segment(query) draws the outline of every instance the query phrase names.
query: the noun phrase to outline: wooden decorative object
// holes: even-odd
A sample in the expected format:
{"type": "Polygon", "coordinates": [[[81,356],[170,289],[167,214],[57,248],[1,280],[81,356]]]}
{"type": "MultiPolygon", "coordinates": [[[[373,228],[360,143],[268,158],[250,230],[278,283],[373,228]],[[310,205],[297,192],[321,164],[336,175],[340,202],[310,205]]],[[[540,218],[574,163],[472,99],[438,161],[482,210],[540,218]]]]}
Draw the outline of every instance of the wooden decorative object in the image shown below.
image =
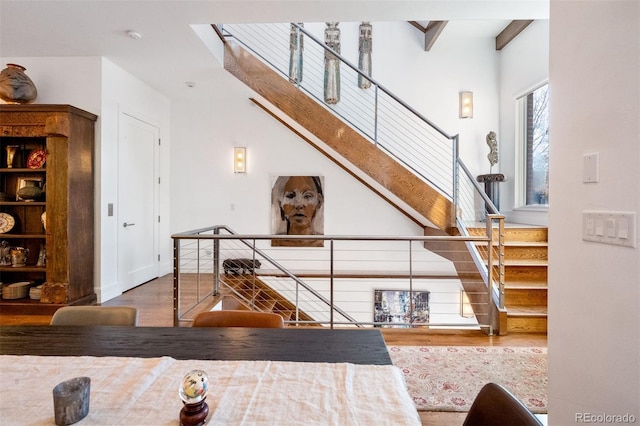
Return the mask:
{"type": "Polygon", "coordinates": [[[180,412],[180,426],[197,426],[204,425],[209,412],[209,408],[205,400],[199,402],[194,404],[186,404],[186,402],[180,412]]]}

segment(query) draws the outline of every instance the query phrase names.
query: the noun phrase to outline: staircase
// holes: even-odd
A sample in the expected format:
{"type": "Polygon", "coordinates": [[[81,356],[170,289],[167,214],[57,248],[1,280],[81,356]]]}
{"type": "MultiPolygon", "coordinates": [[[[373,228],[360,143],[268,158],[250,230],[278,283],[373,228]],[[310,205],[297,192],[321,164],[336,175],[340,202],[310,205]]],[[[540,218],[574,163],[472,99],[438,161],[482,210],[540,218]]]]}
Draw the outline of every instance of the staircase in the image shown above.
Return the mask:
{"type": "MultiPolygon", "coordinates": [[[[531,227],[507,226],[504,238],[505,244],[505,283],[504,288],[505,312],[500,312],[500,334],[515,333],[547,333],[547,247],[548,231],[546,227],[531,227]]],[[[472,228],[468,231],[474,235],[484,235],[484,228],[472,228]]]]}
{"type": "MultiPolygon", "coordinates": [[[[223,306],[227,308],[225,299],[232,298],[236,304],[230,308],[237,309],[251,309],[266,312],[272,312],[281,315],[285,321],[296,320],[296,311],[298,316],[298,321],[315,321],[312,317],[300,310],[296,310],[296,306],[286,298],[280,294],[258,278],[253,275],[236,275],[220,274],[221,283],[226,287],[226,291],[223,290],[223,306]]],[[[306,324],[318,326],[319,324],[306,324]]]]}
{"type": "Polygon", "coordinates": [[[506,239],[505,248],[505,307],[507,311],[507,333],[528,332],[547,332],[547,245],[548,233],[547,228],[505,228],[506,239]]]}
{"type": "MultiPolygon", "coordinates": [[[[478,205],[477,188],[463,182],[465,174],[459,171],[459,185],[468,185],[459,191],[467,195],[469,208],[454,207],[451,194],[447,196],[420,178],[383,149],[366,138],[259,59],[232,38],[226,38],[218,31],[224,42],[224,68],[258,94],[254,102],[357,179],[425,229],[425,236],[460,235],[454,219],[454,211],[465,211],[467,216],[460,221],[473,221],[474,210],[483,213],[495,208],[491,203],[478,205]]],[[[463,241],[448,244],[425,244],[426,248],[452,261],[479,321],[486,324],[493,320],[491,326],[501,334],[509,332],[546,332],[546,228],[543,241],[538,241],[527,232],[511,228],[507,233],[506,263],[505,310],[498,310],[494,302],[488,307],[485,283],[463,241]]],[[[460,160],[454,158],[469,179],[475,181],[460,160]]],[[[464,203],[465,199],[459,199],[457,203],[464,203]]],[[[484,228],[479,231],[483,236],[485,232],[484,228]]],[[[439,130],[434,126],[434,134],[439,130]]]]}

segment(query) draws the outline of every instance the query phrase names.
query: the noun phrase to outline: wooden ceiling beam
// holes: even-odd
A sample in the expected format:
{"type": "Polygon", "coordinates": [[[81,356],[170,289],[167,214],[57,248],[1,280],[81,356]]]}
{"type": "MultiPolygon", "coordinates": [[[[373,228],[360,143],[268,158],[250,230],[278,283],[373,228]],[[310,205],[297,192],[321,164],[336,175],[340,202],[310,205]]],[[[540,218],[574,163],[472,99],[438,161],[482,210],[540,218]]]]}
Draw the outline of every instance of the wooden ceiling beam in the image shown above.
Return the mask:
{"type": "Polygon", "coordinates": [[[446,25],[447,25],[448,21],[430,21],[426,27],[422,26],[419,22],[415,21],[409,21],[410,24],[424,33],[425,37],[425,44],[424,50],[429,52],[435,43],[446,25]]]}
{"type": "Polygon", "coordinates": [[[424,33],[426,31],[426,27],[422,26],[419,22],[415,21],[408,21],[410,24],[419,30],[424,33]]]}
{"type": "Polygon", "coordinates": [[[425,35],[425,51],[430,51],[430,50],[444,29],[448,22],[449,21],[430,21],[426,28],[425,35]]]}
{"type": "Polygon", "coordinates": [[[527,26],[533,22],[533,20],[513,20],[510,24],[505,27],[501,33],[496,36],[496,50],[500,50],[504,48],[507,44],[520,34],[527,26]]]}

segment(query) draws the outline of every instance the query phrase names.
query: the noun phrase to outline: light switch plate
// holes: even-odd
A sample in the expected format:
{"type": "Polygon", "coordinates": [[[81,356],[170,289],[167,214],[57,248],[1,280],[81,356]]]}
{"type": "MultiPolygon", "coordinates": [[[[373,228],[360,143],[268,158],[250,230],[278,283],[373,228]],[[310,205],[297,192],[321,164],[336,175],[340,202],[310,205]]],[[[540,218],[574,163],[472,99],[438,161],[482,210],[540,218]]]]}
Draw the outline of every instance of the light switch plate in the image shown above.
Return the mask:
{"type": "Polygon", "coordinates": [[[583,165],[583,183],[594,183],[599,181],[599,153],[593,153],[584,156],[583,165]]]}
{"type": "Polygon", "coordinates": [[[586,241],[629,247],[636,247],[636,212],[630,212],[587,211],[583,211],[582,230],[582,239],[586,241]]]}

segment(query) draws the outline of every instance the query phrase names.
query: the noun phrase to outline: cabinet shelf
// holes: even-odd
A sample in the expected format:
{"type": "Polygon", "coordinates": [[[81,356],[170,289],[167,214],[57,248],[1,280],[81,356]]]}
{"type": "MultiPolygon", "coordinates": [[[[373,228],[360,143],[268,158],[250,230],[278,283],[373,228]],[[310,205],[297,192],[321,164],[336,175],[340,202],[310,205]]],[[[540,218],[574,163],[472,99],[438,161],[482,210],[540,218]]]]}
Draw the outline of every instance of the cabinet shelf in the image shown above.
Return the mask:
{"type": "Polygon", "coordinates": [[[39,206],[46,206],[46,202],[38,201],[0,201],[0,206],[18,206],[25,207],[34,206],[32,207],[39,206]]]}
{"type": "Polygon", "coordinates": [[[46,169],[42,168],[35,169],[31,168],[0,168],[0,173],[46,173],[46,169]]]}
{"type": "Polygon", "coordinates": [[[5,239],[45,239],[47,235],[43,234],[10,234],[6,233],[4,234],[0,234],[0,240],[5,239]]]}
{"type": "Polygon", "coordinates": [[[0,282],[34,281],[34,285],[43,283],[41,300],[21,299],[17,301],[0,299],[0,313],[22,315],[53,311],[59,306],[95,303],[97,299],[94,288],[94,173],[88,173],[86,165],[93,166],[96,115],[68,105],[31,104],[27,105],[0,105],[0,190],[4,195],[4,201],[0,201],[0,212],[11,215],[16,222],[7,234],[0,234],[0,241],[6,241],[10,247],[22,247],[28,250],[27,265],[22,267],[0,266],[0,282]],[[46,189],[45,195],[35,201],[22,200],[16,195],[29,181],[37,181],[41,189],[46,189]],[[43,148],[46,152],[46,161],[41,168],[28,168],[30,155],[43,148]],[[46,253],[46,266],[35,266],[39,256],[46,253]],[[52,219],[47,220],[45,232],[42,221],[44,211],[52,219]]]}
{"type": "Polygon", "coordinates": [[[28,265],[26,266],[20,267],[4,266],[0,266],[0,272],[46,272],[46,267],[42,267],[33,265],[28,265]]]}

